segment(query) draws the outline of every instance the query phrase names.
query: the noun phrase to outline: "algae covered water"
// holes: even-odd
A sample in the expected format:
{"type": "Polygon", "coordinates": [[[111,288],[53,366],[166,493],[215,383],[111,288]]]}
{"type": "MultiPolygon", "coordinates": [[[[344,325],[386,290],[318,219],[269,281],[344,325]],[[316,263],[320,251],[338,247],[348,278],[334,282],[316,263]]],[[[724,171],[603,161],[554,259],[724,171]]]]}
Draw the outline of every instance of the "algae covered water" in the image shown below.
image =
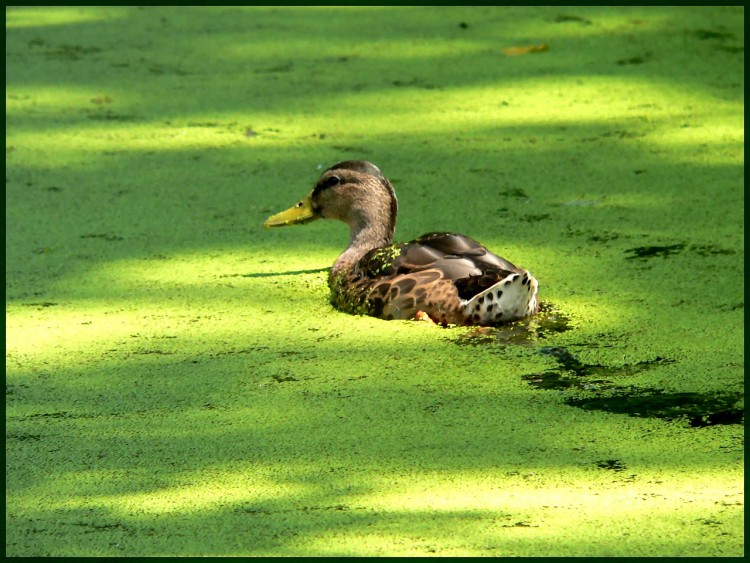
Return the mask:
{"type": "Polygon", "coordinates": [[[743,554],[744,192],[744,8],[297,7],[11,7],[6,10],[6,552],[10,556],[738,556],[743,554]],[[392,181],[399,199],[398,242],[435,230],[465,233],[537,277],[543,307],[537,317],[490,329],[446,328],[342,314],[329,305],[327,270],[347,244],[347,229],[330,221],[266,232],[261,222],[305,194],[323,169],[351,158],[374,162],[392,181]]]}

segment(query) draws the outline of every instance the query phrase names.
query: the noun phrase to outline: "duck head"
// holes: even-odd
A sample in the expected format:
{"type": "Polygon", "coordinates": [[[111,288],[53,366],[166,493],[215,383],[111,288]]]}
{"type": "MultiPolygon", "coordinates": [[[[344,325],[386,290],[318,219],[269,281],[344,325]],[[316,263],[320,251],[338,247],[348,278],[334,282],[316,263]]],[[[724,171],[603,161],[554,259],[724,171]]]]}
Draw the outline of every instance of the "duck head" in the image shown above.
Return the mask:
{"type": "Polygon", "coordinates": [[[345,161],[334,165],[323,172],[308,195],[290,208],[268,218],[263,225],[268,228],[307,223],[320,218],[335,219],[347,223],[350,227],[352,238],[364,231],[379,231],[379,238],[385,236],[388,240],[384,243],[390,243],[394,232],[398,205],[395,192],[390,182],[374,164],[364,161],[345,161]]]}

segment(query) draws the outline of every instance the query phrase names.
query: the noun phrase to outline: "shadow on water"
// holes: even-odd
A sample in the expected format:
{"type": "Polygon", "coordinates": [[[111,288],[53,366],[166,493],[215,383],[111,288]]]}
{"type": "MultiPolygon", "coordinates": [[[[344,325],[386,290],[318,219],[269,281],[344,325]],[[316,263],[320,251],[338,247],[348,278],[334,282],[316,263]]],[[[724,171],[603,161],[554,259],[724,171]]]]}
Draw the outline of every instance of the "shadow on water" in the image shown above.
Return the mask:
{"type": "Polygon", "coordinates": [[[691,427],[701,427],[731,424],[744,424],[744,408],[738,407],[738,403],[743,400],[743,395],[738,393],[713,394],[689,392],[679,393],[668,393],[659,389],[630,387],[618,387],[615,394],[607,396],[566,400],[566,404],[587,410],[598,410],[612,413],[625,414],[636,417],[657,418],[668,420],[686,418],[691,427]]]}
{"type": "Polygon", "coordinates": [[[225,274],[218,277],[235,277],[256,278],[269,277],[288,276],[314,274],[328,272],[332,269],[329,267],[323,268],[278,272],[265,272],[245,274],[225,274]]]}
{"type": "Polygon", "coordinates": [[[540,389],[582,389],[586,390],[610,388],[615,386],[606,379],[599,378],[636,374],[658,365],[674,364],[673,360],[658,357],[654,359],[618,367],[610,367],[593,364],[584,364],[563,347],[543,347],[540,354],[553,356],[560,366],[557,370],[553,370],[539,374],[535,374],[523,376],[533,386],[540,389]]]}
{"type": "Polygon", "coordinates": [[[581,390],[594,394],[589,397],[570,397],[565,400],[565,404],[586,410],[596,410],[639,417],[659,418],[667,420],[686,419],[691,427],[701,427],[724,424],[742,424],[744,419],[744,409],[738,405],[743,399],[742,393],[697,393],[693,392],[671,393],[659,389],[617,385],[608,378],[635,374],[662,365],[673,364],[674,360],[657,357],[652,360],[643,361],[618,367],[584,364],[563,347],[544,347],[539,352],[554,357],[558,364],[556,369],[521,376],[532,387],[543,390],[581,390]]]}

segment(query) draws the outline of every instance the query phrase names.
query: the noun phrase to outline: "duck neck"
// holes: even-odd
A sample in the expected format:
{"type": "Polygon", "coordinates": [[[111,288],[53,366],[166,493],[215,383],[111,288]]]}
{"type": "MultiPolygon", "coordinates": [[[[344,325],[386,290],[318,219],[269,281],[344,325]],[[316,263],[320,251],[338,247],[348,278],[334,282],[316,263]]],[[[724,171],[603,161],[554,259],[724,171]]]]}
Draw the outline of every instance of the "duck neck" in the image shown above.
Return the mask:
{"type": "Polygon", "coordinates": [[[388,222],[366,221],[358,221],[350,224],[350,239],[347,248],[338,258],[332,268],[331,279],[350,269],[370,251],[376,248],[387,246],[392,243],[395,227],[388,222]]]}

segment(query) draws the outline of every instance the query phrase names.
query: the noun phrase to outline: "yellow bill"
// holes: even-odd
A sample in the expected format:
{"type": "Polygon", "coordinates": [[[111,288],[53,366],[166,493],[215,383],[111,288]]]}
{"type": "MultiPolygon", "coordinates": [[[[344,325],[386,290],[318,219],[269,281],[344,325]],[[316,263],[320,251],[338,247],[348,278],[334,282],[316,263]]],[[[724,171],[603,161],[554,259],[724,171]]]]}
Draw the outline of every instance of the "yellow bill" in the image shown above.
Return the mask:
{"type": "Polygon", "coordinates": [[[265,228],[285,226],[295,224],[301,224],[309,222],[319,218],[319,217],[312,208],[310,196],[309,195],[292,207],[286,210],[269,217],[264,223],[265,228]]]}

